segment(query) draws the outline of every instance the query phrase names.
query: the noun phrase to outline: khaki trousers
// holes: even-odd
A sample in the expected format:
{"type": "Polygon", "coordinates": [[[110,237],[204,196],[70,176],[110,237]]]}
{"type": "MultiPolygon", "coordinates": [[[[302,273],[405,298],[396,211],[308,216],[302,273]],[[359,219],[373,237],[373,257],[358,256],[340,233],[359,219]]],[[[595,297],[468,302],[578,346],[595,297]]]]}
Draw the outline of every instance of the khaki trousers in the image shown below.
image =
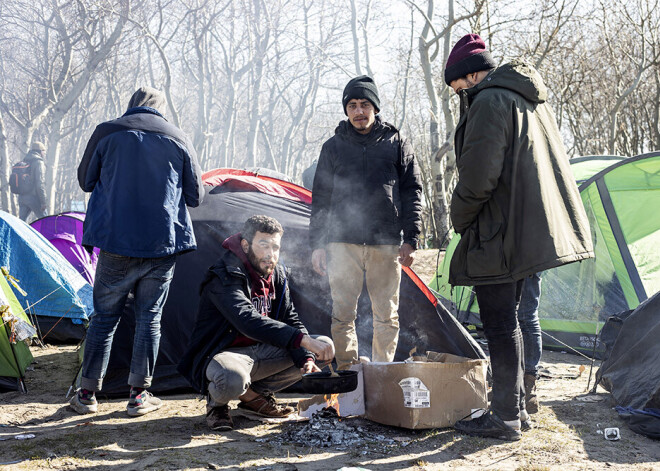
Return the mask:
{"type": "Polygon", "coordinates": [[[365,278],[368,292],[372,305],[373,319],[372,361],[385,362],[393,361],[399,337],[399,322],[398,313],[401,267],[398,261],[399,247],[394,245],[376,245],[372,246],[340,243],[331,243],[327,246],[329,282],[333,304],[331,333],[336,349],[336,358],[338,369],[345,369],[358,361],[358,340],[355,327],[358,299],[362,291],[365,278]]]}

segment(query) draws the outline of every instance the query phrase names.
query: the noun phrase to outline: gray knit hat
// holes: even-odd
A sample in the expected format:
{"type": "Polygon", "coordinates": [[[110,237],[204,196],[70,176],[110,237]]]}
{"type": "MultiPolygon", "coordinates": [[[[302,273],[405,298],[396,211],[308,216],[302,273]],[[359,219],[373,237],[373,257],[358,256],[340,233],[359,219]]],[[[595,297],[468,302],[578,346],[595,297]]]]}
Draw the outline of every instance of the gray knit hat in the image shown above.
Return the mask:
{"type": "Polygon", "coordinates": [[[380,104],[377,87],[374,81],[371,77],[364,75],[353,78],[349,81],[344,90],[342,101],[344,112],[346,114],[346,106],[351,99],[367,99],[373,104],[378,113],[380,110],[380,104]]]}

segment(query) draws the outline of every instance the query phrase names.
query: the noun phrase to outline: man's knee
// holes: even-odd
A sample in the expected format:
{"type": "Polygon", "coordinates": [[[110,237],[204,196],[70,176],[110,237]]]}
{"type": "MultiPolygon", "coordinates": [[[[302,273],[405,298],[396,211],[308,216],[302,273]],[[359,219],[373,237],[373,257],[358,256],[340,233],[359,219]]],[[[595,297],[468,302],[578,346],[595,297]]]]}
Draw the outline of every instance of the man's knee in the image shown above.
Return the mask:
{"type": "Polygon", "coordinates": [[[207,378],[214,386],[216,392],[224,397],[235,399],[244,393],[250,387],[251,379],[249,373],[250,369],[228,367],[212,361],[207,370],[207,378]]]}

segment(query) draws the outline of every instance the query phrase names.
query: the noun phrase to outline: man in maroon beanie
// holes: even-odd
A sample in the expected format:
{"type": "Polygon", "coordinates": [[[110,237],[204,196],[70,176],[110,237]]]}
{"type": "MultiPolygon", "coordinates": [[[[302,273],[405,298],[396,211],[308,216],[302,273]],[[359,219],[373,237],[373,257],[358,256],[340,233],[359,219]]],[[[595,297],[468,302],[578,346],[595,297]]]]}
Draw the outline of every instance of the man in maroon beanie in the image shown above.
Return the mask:
{"type": "Polygon", "coordinates": [[[461,97],[460,118],[454,135],[459,179],[452,196],[450,215],[455,231],[462,236],[451,260],[449,280],[452,285],[474,286],[486,338],[488,342],[493,376],[493,395],[490,410],[476,419],[459,421],[454,426],[456,430],[472,435],[519,441],[522,429],[529,427],[523,388],[523,345],[517,315],[524,279],[534,274],[561,265],[594,257],[588,222],[552,110],[546,102],[547,90],[538,72],[526,62],[514,61],[497,67],[478,34],[468,34],[459,40],[451,52],[445,70],[445,82],[461,97]]]}
{"type": "Polygon", "coordinates": [[[213,430],[231,430],[233,426],[228,404],[230,400],[239,399],[239,408],[267,417],[284,417],[294,412],[293,408],[277,404],[273,394],[297,382],[303,373],[320,371],[314,360],[324,365],[330,362],[334,355],[333,343],[328,337],[310,336],[300,320],[291,300],[285,269],[278,264],[283,227],[273,218],[258,214],[245,221],[242,232],[229,237],[223,242],[224,254],[208,271],[201,285],[199,310],[187,350],[177,368],[199,392],[208,394],[206,423],[213,430]]]}

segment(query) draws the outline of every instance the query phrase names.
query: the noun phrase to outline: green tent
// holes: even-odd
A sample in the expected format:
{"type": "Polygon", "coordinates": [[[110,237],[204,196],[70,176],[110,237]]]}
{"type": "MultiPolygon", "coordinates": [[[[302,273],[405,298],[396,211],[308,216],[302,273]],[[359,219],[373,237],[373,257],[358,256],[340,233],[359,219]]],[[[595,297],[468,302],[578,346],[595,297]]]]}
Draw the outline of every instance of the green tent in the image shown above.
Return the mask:
{"type": "MultiPolygon", "coordinates": [[[[564,348],[568,346],[584,353],[600,353],[601,349],[596,343],[598,331],[610,315],[635,308],[641,302],[660,290],[660,223],[657,210],[660,205],[660,152],[629,158],[610,156],[592,156],[573,159],[571,164],[590,223],[596,258],[567,265],[543,273],[542,292],[539,310],[544,346],[551,348],[564,348]]],[[[449,245],[444,260],[430,286],[463,324],[480,325],[476,300],[470,287],[451,287],[447,280],[450,259],[459,237],[454,235],[449,245]]]]}
{"type": "MultiPolygon", "coordinates": [[[[25,370],[31,363],[33,358],[29,348],[24,341],[19,341],[14,344],[10,343],[10,327],[3,322],[0,331],[0,392],[4,392],[17,390],[21,387],[25,392],[25,386],[23,381],[25,370]]],[[[9,306],[9,311],[15,316],[21,319],[31,325],[29,320],[9,285],[7,280],[4,275],[0,275],[0,306],[9,306]]]]}

